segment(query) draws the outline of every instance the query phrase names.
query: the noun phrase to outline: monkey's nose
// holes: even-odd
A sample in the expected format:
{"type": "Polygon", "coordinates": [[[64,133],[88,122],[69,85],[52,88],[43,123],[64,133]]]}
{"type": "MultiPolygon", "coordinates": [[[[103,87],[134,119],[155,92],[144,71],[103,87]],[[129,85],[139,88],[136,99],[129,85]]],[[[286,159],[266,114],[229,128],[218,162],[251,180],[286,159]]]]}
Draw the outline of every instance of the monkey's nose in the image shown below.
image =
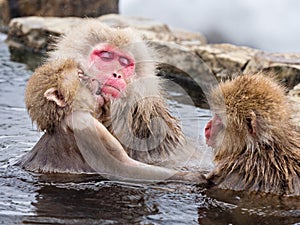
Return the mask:
{"type": "Polygon", "coordinates": [[[113,77],[116,78],[120,79],[121,78],[123,77],[119,74],[115,73],[113,73],[113,77]]]}

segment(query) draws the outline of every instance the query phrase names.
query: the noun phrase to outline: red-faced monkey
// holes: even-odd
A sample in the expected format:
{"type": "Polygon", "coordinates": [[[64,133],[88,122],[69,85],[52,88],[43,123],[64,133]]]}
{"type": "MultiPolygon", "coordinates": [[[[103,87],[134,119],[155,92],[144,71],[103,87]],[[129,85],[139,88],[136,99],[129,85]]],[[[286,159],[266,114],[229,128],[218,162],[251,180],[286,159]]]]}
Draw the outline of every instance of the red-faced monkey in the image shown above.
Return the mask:
{"type": "Polygon", "coordinates": [[[215,112],[214,117],[210,120],[206,126],[205,131],[206,140],[207,144],[214,148],[214,159],[216,167],[207,177],[219,187],[224,189],[241,190],[248,190],[254,192],[262,192],[283,195],[300,195],[300,135],[295,128],[291,121],[291,107],[284,88],[276,82],[274,78],[259,73],[252,75],[242,75],[231,81],[227,81],[211,92],[212,107],[215,112]]]}
{"type": "Polygon", "coordinates": [[[111,28],[95,20],[87,20],[60,39],[56,45],[55,50],[49,54],[49,58],[45,64],[38,68],[28,82],[26,90],[26,105],[32,121],[36,122],[39,129],[46,132],[33,149],[19,163],[28,170],[43,172],[92,172],[96,171],[112,173],[112,168],[117,168],[113,175],[139,179],[145,174],[150,178],[165,178],[175,171],[147,165],[139,162],[151,163],[164,163],[173,152],[179,152],[184,150],[185,140],[177,120],[168,111],[161,88],[161,81],[155,74],[155,64],[152,58],[153,52],[137,34],[136,32],[129,28],[111,28]],[[129,169],[130,164],[139,166],[134,169],[129,169]],[[112,160],[107,154],[115,156],[112,160]],[[121,166],[117,166],[119,161],[121,166]]]}

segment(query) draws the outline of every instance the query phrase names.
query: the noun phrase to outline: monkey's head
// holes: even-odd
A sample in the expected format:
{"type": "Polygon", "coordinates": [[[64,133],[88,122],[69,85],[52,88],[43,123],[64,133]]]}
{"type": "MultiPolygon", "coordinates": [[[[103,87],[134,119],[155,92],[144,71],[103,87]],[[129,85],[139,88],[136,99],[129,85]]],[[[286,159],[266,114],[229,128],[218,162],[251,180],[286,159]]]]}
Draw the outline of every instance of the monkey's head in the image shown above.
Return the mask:
{"type": "Polygon", "coordinates": [[[290,115],[289,110],[289,102],[285,94],[285,89],[276,82],[274,78],[259,73],[252,75],[241,75],[231,81],[227,81],[222,83],[215,89],[211,92],[212,108],[215,114],[212,120],[209,121],[205,129],[206,142],[216,150],[216,159],[220,157],[237,155],[251,147],[251,150],[258,149],[260,145],[268,145],[274,142],[278,138],[284,135],[286,128],[289,124],[290,115]]]}
{"type": "Polygon", "coordinates": [[[50,53],[49,61],[71,58],[78,63],[78,67],[81,71],[81,78],[87,85],[95,96],[101,106],[105,101],[110,100],[118,99],[125,95],[129,88],[128,87],[132,82],[141,78],[154,75],[155,65],[152,60],[153,52],[145,43],[136,31],[130,28],[116,28],[110,27],[96,20],[87,19],[63,36],[54,47],[57,49],[50,53]]]}
{"type": "Polygon", "coordinates": [[[95,104],[94,99],[89,90],[79,81],[78,74],[78,64],[73,60],[70,59],[65,61],[55,62],[48,63],[37,69],[28,81],[26,89],[25,98],[26,105],[30,116],[33,122],[36,122],[39,130],[50,132],[53,132],[55,128],[60,127],[62,120],[74,110],[86,110],[93,111],[94,106],[95,104]]]}

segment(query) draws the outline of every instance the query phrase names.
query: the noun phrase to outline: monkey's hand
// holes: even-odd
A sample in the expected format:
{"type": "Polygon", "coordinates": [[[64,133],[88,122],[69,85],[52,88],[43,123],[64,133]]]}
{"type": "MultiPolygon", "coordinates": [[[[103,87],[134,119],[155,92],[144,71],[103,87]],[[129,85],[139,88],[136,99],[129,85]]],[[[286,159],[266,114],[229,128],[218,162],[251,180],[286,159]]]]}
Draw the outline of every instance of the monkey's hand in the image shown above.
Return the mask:
{"type": "Polygon", "coordinates": [[[96,101],[95,107],[96,111],[104,105],[109,101],[109,99],[106,95],[101,92],[101,85],[98,80],[93,79],[92,77],[83,72],[83,70],[79,69],[78,70],[78,77],[81,83],[83,83],[91,92],[96,101]]]}

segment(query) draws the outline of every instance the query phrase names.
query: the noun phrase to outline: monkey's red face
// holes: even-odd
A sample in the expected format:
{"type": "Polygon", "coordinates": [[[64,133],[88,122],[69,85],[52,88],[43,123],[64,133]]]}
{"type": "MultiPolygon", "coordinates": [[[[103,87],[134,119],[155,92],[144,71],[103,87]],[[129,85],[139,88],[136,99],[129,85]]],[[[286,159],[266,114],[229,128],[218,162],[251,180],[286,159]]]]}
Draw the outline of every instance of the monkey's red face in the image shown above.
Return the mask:
{"type": "Polygon", "coordinates": [[[217,137],[224,128],[224,127],[223,123],[221,119],[218,115],[214,115],[214,116],[207,124],[205,128],[205,132],[206,144],[214,148],[215,146],[216,148],[217,141],[217,137]]]}
{"type": "Polygon", "coordinates": [[[130,79],[134,74],[135,68],[135,61],[129,52],[123,51],[111,45],[107,44],[99,44],[94,48],[90,54],[88,70],[89,70],[90,84],[92,90],[97,97],[100,104],[106,98],[119,98],[124,91],[125,91],[130,79]]]}

